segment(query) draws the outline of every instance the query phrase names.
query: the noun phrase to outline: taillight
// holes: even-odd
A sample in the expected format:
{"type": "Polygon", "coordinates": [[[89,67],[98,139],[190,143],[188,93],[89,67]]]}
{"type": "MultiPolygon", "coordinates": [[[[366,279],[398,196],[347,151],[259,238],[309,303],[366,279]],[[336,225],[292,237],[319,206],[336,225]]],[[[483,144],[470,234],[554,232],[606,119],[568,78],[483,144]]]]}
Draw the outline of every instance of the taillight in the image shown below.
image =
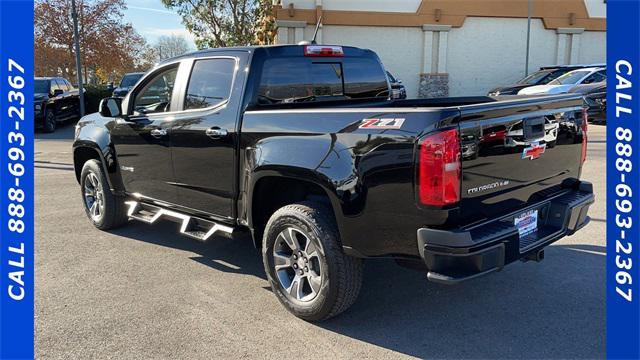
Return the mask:
{"type": "Polygon", "coordinates": [[[461,168],[460,157],[460,147],[459,134],[457,129],[450,129],[435,133],[423,138],[419,146],[418,167],[418,194],[419,200],[423,205],[443,206],[457,203],[460,199],[461,168]]]}
{"type": "Polygon", "coordinates": [[[304,49],[304,56],[325,57],[340,57],[344,56],[343,48],[341,46],[323,45],[307,45],[304,49]]]}
{"type": "Polygon", "coordinates": [[[586,161],[587,151],[587,144],[588,138],[587,134],[588,128],[588,110],[587,108],[583,108],[582,113],[582,126],[581,124],[582,132],[582,146],[581,159],[581,163],[584,163],[586,161]]]}

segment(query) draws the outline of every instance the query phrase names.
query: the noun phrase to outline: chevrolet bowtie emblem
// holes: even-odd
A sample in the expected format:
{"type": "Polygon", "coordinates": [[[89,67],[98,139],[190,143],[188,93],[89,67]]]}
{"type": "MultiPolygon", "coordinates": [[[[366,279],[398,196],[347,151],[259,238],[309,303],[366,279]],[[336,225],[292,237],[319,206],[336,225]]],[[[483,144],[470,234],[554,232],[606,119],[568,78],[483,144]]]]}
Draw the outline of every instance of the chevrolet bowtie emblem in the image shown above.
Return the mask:
{"type": "Polygon", "coordinates": [[[546,148],[546,144],[541,145],[537,143],[533,143],[530,147],[525,148],[522,153],[522,159],[528,158],[531,160],[537,159],[538,158],[545,152],[546,148]]]}

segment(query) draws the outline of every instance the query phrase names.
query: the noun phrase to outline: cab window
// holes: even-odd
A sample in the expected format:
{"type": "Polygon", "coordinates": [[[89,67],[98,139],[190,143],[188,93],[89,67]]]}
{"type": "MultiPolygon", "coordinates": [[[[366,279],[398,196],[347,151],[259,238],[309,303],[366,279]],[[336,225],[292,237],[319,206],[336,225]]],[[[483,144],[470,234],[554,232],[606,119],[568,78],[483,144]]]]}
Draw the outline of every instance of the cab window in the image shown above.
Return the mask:
{"type": "Polygon", "coordinates": [[[171,111],[170,106],[178,67],[176,66],[162,70],[155,75],[136,93],[133,104],[134,115],[139,114],[146,114],[166,112],[171,111]]]}

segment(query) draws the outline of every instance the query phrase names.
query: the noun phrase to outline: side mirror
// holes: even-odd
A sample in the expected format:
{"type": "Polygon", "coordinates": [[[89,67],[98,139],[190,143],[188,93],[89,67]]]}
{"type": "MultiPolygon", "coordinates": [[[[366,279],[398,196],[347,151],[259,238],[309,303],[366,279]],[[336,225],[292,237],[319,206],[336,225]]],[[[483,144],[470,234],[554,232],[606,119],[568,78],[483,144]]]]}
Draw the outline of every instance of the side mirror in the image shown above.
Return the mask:
{"type": "Polygon", "coordinates": [[[61,89],[54,89],[53,94],[54,97],[58,96],[63,94],[65,92],[61,89]]]}
{"type": "Polygon", "coordinates": [[[106,117],[122,117],[122,99],[115,97],[111,97],[107,98],[101,100],[99,106],[99,112],[101,116],[106,117]]]}
{"type": "Polygon", "coordinates": [[[404,82],[400,79],[396,79],[399,84],[402,84],[404,82]]]}

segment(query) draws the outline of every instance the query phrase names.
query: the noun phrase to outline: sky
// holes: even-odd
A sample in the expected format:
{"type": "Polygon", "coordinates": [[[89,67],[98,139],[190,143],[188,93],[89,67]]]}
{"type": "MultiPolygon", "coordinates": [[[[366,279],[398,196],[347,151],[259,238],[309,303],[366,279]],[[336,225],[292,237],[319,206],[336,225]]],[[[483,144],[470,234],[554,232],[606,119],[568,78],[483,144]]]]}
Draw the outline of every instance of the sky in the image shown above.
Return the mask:
{"type": "Polygon", "coordinates": [[[185,28],[182,24],[180,16],[174,11],[168,9],[162,4],[161,0],[126,0],[127,8],[124,15],[125,21],[131,23],[136,31],[146,39],[149,44],[153,45],[161,35],[183,35],[187,40],[194,50],[195,48],[193,37],[185,28]]]}

